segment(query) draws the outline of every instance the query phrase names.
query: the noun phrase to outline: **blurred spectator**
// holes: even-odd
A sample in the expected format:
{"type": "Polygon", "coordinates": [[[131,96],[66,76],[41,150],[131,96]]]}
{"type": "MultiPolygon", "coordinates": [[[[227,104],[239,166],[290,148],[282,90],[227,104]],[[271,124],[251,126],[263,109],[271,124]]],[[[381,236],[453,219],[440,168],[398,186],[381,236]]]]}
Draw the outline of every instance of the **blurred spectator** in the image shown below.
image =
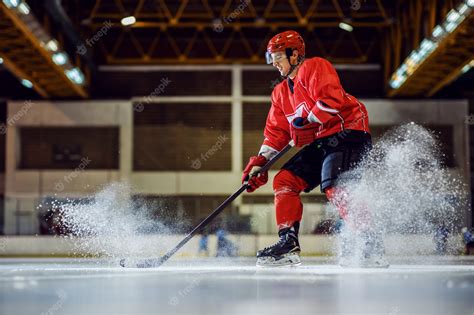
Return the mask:
{"type": "Polygon", "coordinates": [[[208,244],[208,240],[209,236],[207,232],[208,231],[203,231],[200,238],[199,243],[198,255],[201,256],[205,256],[205,257],[209,256],[208,244]]]}
{"type": "Polygon", "coordinates": [[[38,217],[39,229],[40,235],[57,235],[66,234],[66,232],[62,225],[61,210],[59,206],[48,208],[41,208],[38,212],[38,217]]]}
{"type": "Polygon", "coordinates": [[[218,229],[216,233],[217,239],[217,252],[216,257],[233,257],[237,256],[237,248],[231,241],[227,239],[226,235],[227,235],[226,231],[221,228],[219,229],[218,229]]]}
{"type": "Polygon", "coordinates": [[[337,234],[341,232],[343,222],[342,219],[332,220],[334,219],[327,219],[322,221],[317,224],[312,232],[312,234],[324,234],[328,235],[337,234]]]}
{"type": "Polygon", "coordinates": [[[448,238],[450,232],[448,228],[444,225],[439,225],[436,230],[434,236],[434,240],[436,248],[436,253],[439,255],[447,254],[446,253],[448,238]]]}
{"type": "Polygon", "coordinates": [[[464,254],[469,256],[474,249],[474,236],[472,230],[471,231],[466,227],[464,227],[461,231],[463,236],[463,240],[465,245],[465,249],[464,254]]]}

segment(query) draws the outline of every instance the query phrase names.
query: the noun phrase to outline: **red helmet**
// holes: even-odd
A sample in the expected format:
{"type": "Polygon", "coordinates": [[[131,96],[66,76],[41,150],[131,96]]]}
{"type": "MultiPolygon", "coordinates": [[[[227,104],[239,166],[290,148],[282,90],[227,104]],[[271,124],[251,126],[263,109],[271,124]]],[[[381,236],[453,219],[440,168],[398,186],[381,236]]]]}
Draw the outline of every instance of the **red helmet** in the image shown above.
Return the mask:
{"type": "Polygon", "coordinates": [[[278,34],[273,37],[269,42],[267,46],[266,57],[268,65],[269,63],[270,65],[273,61],[271,54],[277,52],[286,52],[287,56],[291,55],[293,50],[297,50],[300,57],[304,59],[305,53],[305,44],[303,39],[299,33],[295,31],[290,30],[278,34]]]}

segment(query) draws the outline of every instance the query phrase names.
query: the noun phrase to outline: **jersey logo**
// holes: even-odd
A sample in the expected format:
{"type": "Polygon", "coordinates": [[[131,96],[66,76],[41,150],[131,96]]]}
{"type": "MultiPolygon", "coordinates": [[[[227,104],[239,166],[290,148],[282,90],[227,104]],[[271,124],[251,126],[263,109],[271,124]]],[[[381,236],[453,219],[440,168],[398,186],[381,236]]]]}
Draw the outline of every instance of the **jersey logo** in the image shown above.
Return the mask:
{"type": "Polygon", "coordinates": [[[289,123],[291,123],[295,118],[299,117],[303,117],[303,113],[306,113],[305,117],[309,112],[308,108],[307,110],[307,106],[306,102],[303,102],[299,104],[296,109],[292,114],[286,115],[286,117],[289,123]]]}

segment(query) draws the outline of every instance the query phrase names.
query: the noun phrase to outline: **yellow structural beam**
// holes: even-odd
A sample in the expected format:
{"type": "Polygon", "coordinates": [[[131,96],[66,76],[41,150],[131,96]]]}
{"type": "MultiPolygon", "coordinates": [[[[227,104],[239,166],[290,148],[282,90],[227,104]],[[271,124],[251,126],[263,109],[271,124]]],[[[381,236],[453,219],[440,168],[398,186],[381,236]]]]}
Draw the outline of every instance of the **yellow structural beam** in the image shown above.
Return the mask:
{"type": "Polygon", "coordinates": [[[0,57],[4,59],[4,63],[5,67],[21,80],[26,79],[33,83],[33,89],[40,95],[45,98],[73,98],[77,97],[88,98],[88,93],[86,89],[86,85],[80,85],[73,82],[68,78],[64,71],[65,69],[53,62],[51,52],[46,49],[44,44],[33,33],[21,18],[12,10],[0,1],[0,57]]]}

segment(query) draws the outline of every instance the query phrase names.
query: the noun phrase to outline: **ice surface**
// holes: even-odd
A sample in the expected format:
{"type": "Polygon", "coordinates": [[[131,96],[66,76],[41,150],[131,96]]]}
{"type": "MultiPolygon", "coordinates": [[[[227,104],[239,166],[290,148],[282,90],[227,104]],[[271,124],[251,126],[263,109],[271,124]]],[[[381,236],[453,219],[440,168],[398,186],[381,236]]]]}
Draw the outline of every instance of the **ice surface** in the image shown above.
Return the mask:
{"type": "Polygon", "coordinates": [[[345,269],[336,265],[332,258],[303,258],[303,266],[280,268],[255,268],[255,259],[228,259],[172,260],[157,269],[123,269],[108,261],[94,260],[48,259],[30,260],[6,259],[0,260],[0,314],[195,314],[412,314],[474,314],[474,259],[470,257],[444,257],[435,264],[425,264],[426,258],[421,257],[404,260],[392,258],[393,264],[389,269],[345,269]]]}

